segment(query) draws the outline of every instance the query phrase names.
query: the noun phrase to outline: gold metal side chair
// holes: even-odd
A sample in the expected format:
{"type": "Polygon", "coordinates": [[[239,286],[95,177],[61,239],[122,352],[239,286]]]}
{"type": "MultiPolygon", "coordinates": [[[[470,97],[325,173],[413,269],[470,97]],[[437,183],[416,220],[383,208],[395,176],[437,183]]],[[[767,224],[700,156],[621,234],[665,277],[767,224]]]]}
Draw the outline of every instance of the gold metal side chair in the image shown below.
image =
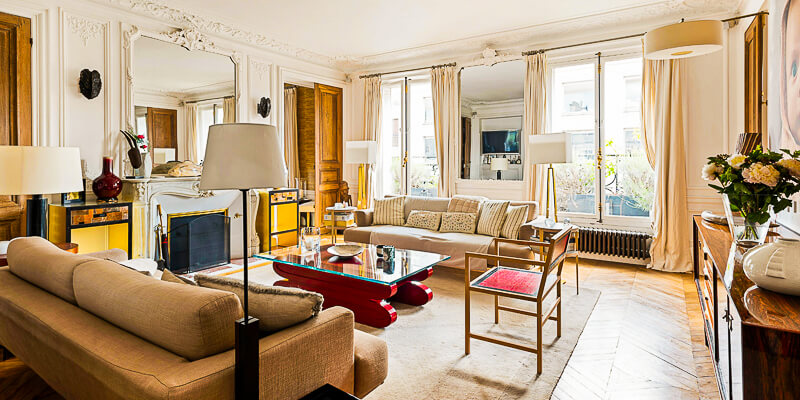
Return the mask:
{"type": "Polygon", "coordinates": [[[469,252],[465,253],[465,354],[470,354],[470,339],[476,339],[537,354],[537,375],[542,373],[542,332],[544,324],[550,320],[557,321],[557,337],[561,337],[561,313],[562,285],[561,273],[572,231],[571,227],[562,230],[554,235],[547,241],[495,239],[499,242],[513,243],[546,249],[547,256],[544,261],[469,252]],[[536,346],[503,340],[499,338],[470,332],[470,305],[471,291],[494,295],[494,322],[499,324],[499,311],[506,311],[536,317],[536,346]],[[499,304],[499,297],[506,297],[536,303],[536,312],[499,304]],[[474,280],[470,280],[470,261],[480,259],[487,261],[487,270],[474,280]],[[555,287],[555,300],[547,311],[542,310],[544,300],[552,293],[555,287]],[[541,267],[541,272],[525,269],[503,266],[503,263],[510,265],[526,265],[530,267],[541,267]]]}

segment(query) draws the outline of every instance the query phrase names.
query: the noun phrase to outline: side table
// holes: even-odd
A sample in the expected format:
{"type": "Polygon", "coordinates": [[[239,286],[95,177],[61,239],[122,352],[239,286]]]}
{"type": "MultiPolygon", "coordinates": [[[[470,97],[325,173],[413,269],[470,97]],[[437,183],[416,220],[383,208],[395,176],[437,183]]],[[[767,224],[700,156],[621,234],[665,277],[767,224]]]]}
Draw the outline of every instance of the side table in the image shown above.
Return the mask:
{"type": "MultiPolygon", "coordinates": [[[[336,244],[338,230],[344,230],[350,227],[356,226],[354,222],[350,223],[350,219],[346,219],[343,221],[337,221],[336,219],[337,215],[345,215],[343,216],[352,215],[358,208],[350,206],[352,207],[339,207],[341,208],[330,207],[326,208],[326,214],[330,215],[330,226],[332,238],[332,243],[336,244]],[[338,222],[343,222],[342,226],[338,226],[338,222]]],[[[327,220],[323,222],[327,225],[327,220]]]]}
{"type": "MultiPolygon", "coordinates": [[[[546,218],[540,216],[530,224],[538,231],[538,240],[546,240],[554,234],[566,228],[572,229],[572,238],[573,248],[567,252],[567,257],[575,257],[576,288],[576,294],[579,294],[579,254],[578,249],[580,232],[578,226],[571,224],[559,222],[549,226],[546,222],[546,218]]],[[[540,247],[540,256],[544,257],[543,251],[540,247]]]]}
{"type": "MultiPolygon", "coordinates": [[[[72,243],[57,243],[56,246],[63,250],[67,251],[74,254],[78,254],[78,244],[72,243]]],[[[8,265],[7,260],[7,254],[0,254],[0,267],[8,265]]]]}

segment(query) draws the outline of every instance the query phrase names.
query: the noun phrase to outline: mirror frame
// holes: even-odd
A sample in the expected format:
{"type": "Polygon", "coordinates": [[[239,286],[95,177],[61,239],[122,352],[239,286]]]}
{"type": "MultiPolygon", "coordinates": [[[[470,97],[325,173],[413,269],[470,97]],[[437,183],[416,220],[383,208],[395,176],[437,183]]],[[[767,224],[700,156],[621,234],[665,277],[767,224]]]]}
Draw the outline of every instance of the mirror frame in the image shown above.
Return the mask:
{"type": "MultiPolygon", "coordinates": [[[[123,59],[122,84],[122,118],[121,125],[122,129],[133,130],[135,118],[134,89],[134,42],[141,37],[146,37],[178,45],[192,51],[198,50],[225,56],[230,58],[234,67],[234,92],[236,107],[236,122],[240,121],[242,112],[241,99],[241,86],[240,81],[243,65],[241,55],[236,51],[218,47],[204,34],[194,29],[184,29],[178,28],[165,32],[158,32],[142,30],[137,25],[123,24],[122,31],[122,55],[123,59]]],[[[122,171],[122,160],[126,152],[126,144],[120,134],[116,136],[115,144],[118,171],[122,171]]]]}

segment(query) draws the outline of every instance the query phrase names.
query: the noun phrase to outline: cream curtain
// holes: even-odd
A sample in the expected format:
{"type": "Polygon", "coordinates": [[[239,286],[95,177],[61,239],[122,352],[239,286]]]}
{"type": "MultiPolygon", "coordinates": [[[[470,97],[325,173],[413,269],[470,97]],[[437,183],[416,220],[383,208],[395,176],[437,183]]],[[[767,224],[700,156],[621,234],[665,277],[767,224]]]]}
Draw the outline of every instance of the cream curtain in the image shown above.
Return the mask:
{"type": "Polygon", "coordinates": [[[645,60],[643,70],[642,117],[643,135],[648,159],[655,172],[655,195],[652,213],[652,225],[654,236],[650,251],[652,261],[650,268],[673,272],[688,272],[691,268],[691,230],[686,197],[687,193],[686,166],[684,141],[686,106],[684,83],[685,66],[683,60],[645,60]]]}
{"type": "MultiPolygon", "coordinates": [[[[381,124],[382,99],[381,86],[382,82],[380,76],[374,76],[365,78],[364,87],[364,140],[377,141],[377,148],[381,150],[381,134],[380,136],[381,124]]],[[[376,198],[383,198],[382,182],[377,181],[382,175],[382,167],[380,162],[377,165],[368,167],[366,171],[366,208],[371,208],[373,199],[376,198]]]]}
{"type": "Polygon", "coordinates": [[[236,102],[234,96],[230,96],[223,99],[223,123],[232,123],[236,122],[236,102]]]}
{"type": "Polygon", "coordinates": [[[294,187],[297,185],[296,180],[299,176],[298,140],[297,131],[297,107],[296,88],[293,87],[284,89],[284,116],[283,120],[284,126],[284,158],[288,172],[288,181],[289,187],[294,187]]]}
{"type": "Polygon", "coordinates": [[[193,103],[187,103],[184,108],[185,110],[185,127],[184,134],[185,152],[184,159],[197,163],[200,157],[198,153],[198,145],[199,135],[197,131],[197,105],[193,103]]]}
{"type": "MultiPolygon", "coordinates": [[[[528,146],[527,139],[528,135],[536,135],[545,133],[546,125],[547,83],[546,79],[547,59],[546,54],[542,52],[525,56],[526,72],[524,87],[524,132],[523,139],[527,141],[523,146],[528,146]]],[[[540,214],[545,214],[541,209],[545,204],[545,189],[546,183],[545,166],[539,165],[531,165],[526,180],[526,195],[529,200],[539,200],[540,214]]],[[[526,164],[529,158],[526,156],[526,164]]],[[[528,152],[536,150],[529,149],[528,152]]]]}
{"type": "Polygon", "coordinates": [[[444,66],[431,69],[431,76],[432,96],[434,120],[436,153],[440,171],[438,190],[438,197],[449,197],[455,194],[455,179],[458,165],[457,142],[460,126],[459,82],[458,73],[455,66],[444,66]]]}

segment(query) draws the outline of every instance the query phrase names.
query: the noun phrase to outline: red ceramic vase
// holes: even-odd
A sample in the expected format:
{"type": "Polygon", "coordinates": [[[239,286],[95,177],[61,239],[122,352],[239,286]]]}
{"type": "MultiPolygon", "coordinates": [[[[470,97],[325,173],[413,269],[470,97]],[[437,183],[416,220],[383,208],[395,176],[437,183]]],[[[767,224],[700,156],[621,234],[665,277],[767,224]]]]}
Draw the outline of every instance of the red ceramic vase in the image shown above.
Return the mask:
{"type": "Polygon", "coordinates": [[[115,200],[122,190],[122,182],[120,178],[113,174],[112,168],[113,160],[111,157],[103,157],[103,173],[92,182],[92,189],[98,200],[104,201],[115,200]]]}

